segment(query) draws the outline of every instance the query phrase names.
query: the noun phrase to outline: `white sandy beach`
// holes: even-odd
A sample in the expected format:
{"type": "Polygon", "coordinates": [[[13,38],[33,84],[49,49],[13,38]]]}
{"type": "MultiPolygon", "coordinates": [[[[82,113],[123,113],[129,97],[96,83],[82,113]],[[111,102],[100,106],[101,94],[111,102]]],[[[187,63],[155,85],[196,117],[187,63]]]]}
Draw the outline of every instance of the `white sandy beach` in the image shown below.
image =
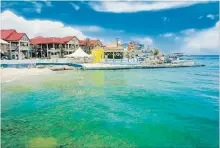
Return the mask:
{"type": "Polygon", "coordinates": [[[22,78],[24,78],[26,76],[33,75],[37,75],[44,74],[52,72],[50,69],[46,69],[30,68],[2,68],[1,71],[0,75],[1,77],[1,83],[3,83],[17,79],[22,78]]]}

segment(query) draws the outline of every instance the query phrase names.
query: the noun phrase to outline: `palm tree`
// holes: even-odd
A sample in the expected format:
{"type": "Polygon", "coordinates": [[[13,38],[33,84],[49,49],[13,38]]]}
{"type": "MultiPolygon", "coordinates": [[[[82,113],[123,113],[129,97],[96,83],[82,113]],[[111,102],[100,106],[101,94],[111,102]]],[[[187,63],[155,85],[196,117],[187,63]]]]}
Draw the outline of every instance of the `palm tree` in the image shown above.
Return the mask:
{"type": "Polygon", "coordinates": [[[90,40],[91,39],[87,38],[85,40],[85,48],[87,49],[85,49],[88,54],[90,50],[89,48],[89,44],[90,40]]]}
{"type": "Polygon", "coordinates": [[[149,54],[150,52],[153,56],[154,52],[153,50],[149,50],[149,54]]]}
{"type": "Polygon", "coordinates": [[[159,54],[159,50],[158,49],[154,49],[153,54],[155,56],[157,56],[159,54]]]}

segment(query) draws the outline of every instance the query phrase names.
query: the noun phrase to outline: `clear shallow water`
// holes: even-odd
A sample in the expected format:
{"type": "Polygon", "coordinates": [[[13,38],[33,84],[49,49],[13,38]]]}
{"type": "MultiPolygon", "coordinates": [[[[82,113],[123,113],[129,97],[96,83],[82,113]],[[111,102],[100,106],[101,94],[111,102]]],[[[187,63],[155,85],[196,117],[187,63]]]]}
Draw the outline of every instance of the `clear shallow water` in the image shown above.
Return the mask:
{"type": "Polygon", "coordinates": [[[2,85],[2,147],[32,147],[38,145],[38,147],[80,147],[185,147],[218,147],[218,141],[219,137],[218,132],[218,112],[219,108],[218,99],[219,94],[218,87],[219,76],[218,71],[218,56],[198,56],[194,59],[208,66],[202,67],[162,69],[142,69],[128,70],[106,71],[73,71],[57,72],[51,75],[37,76],[28,76],[26,81],[16,80],[2,85]]]}

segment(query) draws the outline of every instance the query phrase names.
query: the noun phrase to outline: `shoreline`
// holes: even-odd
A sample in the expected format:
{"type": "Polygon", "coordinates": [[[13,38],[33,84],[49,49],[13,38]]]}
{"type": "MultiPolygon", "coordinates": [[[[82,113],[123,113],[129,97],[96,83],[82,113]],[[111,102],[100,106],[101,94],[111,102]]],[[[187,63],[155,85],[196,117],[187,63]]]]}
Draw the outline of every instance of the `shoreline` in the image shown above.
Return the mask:
{"type": "MultiPolygon", "coordinates": [[[[54,66],[47,66],[31,68],[1,68],[1,84],[5,83],[18,79],[24,78],[27,76],[39,75],[51,73],[54,73],[54,71],[60,71],[71,70],[75,71],[78,70],[78,69],[71,66],[64,65],[60,66],[62,65],[57,66],[53,65],[54,66]]],[[[129,65],[113,64],[93,63],[90,63],[86,64],[82,64],[82,66],[83,68],[79,70],[114,70],[133,69],[146,69],[165,68],[176,68],[193,67],[197,67],[204,66],[206,65],[198,64],[166,64],[146,65],[129,65]]]]}
{"type": "Polygon", "coordinates": [[[25,78],[27,76],[39,75],[51,73],[53,71],[47,68],[43,69],[35,68],[1,68],[0,73],[1,71],[0,77],[1,75],[1,84],[2,84],[15,80],[25,78]]]}

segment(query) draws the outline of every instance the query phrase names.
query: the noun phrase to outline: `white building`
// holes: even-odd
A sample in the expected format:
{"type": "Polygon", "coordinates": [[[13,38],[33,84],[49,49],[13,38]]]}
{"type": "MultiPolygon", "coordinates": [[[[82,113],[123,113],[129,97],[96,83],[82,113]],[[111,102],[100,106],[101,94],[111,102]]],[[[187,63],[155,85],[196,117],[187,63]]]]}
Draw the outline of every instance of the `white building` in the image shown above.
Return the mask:
{"type": "Polygon", "coordinates": [[[11,59],[19,59],[30,58],[30,40],[26,34],[24,33],[19,33],[15,30],[11,29],[9,30],[1,30],[1,38],[9,43],[9,55],[11,59]]]}

